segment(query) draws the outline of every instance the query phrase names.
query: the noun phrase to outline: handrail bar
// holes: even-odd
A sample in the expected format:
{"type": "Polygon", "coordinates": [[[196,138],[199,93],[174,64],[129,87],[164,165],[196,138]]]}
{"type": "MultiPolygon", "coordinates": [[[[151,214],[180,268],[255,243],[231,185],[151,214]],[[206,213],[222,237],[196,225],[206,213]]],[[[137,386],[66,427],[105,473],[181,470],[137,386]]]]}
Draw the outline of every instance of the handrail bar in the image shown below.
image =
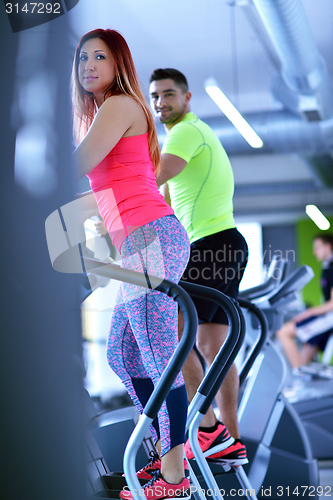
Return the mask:
{"type": "Polygon", "coordinates": [[[239,378],[239,384],[241,388],[254,362],[265,343],[267,338],[268,332],[268,324],[266,316],[263,311],[250,301],[238,297],[239,306],[247,310],[256,316],[259,322],[260,326],[260,333],[252,347],[250,352],[245,359],[240,371],[239,378]]]}
{"type": "MultiPolygon", "coordinates": [[[[196,394],[189,407],[188,414],[188,426],[198,409],[201,413],[204,407],[207,407],[207,411],[211,403],[207,406],[206,402],[208,396],[216,380],[221,376],[223,380],[228,370],[228,360],[232,354],[239,339],[240,333],[240,326],[241,322],[240,317],[240,311],[233,300],[221,292],[215,289],[201,285],[198,285],[182,280],[178,284],[188,292],[190,296],[194,296],[213,301],[223,308],[227,316],[229,324],[229,331],[226,340],[222,346],[214,361],[206,374],[199,387],[196,394]]],[[[212,401],[215,395],[210,399],[212,401]]]]}

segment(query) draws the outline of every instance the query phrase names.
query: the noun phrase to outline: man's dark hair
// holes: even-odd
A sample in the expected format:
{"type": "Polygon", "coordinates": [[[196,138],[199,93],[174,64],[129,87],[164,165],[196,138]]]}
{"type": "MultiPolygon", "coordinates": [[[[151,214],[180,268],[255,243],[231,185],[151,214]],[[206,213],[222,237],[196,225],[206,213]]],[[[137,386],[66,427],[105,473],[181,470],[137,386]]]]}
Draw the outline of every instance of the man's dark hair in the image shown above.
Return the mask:
{"type": "Polygon", "coordinates": [[[176,85],[182,89],[183,93],[187,92],[189,89],[187,80],[183,73],[175,69],[171,68],[164,68],[166,69],[158,68],[160,69],[155,69],[152,73],[150,77],[150,82],[167,79],[172,79],[176,85]]]}
{"type": "Polygon", "coordinates": [[[330,233],[319,233],[313,237],[313,241],[317,239],[319,239],[325,244],[330,244],[333,251],[333,235],[330,233]]]}

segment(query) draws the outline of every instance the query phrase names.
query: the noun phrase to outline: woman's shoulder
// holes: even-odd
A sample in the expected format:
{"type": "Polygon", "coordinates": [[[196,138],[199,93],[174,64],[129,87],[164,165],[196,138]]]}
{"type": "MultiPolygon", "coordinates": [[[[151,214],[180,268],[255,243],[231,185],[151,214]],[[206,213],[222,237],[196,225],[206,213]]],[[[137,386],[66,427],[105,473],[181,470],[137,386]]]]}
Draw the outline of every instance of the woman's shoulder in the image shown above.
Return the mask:
{"type": "Polygon", "coordinates": [[[121,121],[124,123],[125,127],[123,134],[124,137],[129,136],[143,134],[147,131],[147,118],[141,105],[132,97],[125,95],[119,95],[115,96],[112,96],[106,99],[99,109],[100,116],[108,123],[112,116],[117,118],[117,122],[121,121]]]}
{"type": "Polygon", "coordinates": [[[128,110],[132,109],[132,110],[141,108],[140,104],[136,101],[133,97],[122,94],[121,95],[117,95],[108,97],[101,106],[102,109],[102,106],[105,110],[106,108],[110,109],[113,108],[117,110],[128,110]]]}

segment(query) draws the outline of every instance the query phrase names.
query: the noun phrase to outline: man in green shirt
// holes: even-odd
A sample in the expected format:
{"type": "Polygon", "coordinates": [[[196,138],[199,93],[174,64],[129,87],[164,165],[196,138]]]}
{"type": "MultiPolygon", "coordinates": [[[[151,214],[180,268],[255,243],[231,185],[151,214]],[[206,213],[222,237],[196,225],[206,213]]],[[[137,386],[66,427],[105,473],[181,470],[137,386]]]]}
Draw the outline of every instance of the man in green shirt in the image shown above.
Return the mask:
{"type": "MultiPolygon", "coordinates": [[[[232,169],[228,157],[219,140],[211,128],[190,111],[191,96],[185,76],[177,70],[168,68],[155,70],[150,77],[150,97],[152,109],[168,133],[162,149],[162,167],[157,179],[159,187],[167,183],[172,208],[187,231],[191,242],[191,256],[183,278],[191,282],[215,288],[233,298],[237,298],[239,285],[247,262],[248,252],[246,241],[236,228],[233,216],[233,204],[234,182],[232,169]]],[[[216,397],[216,401],[224,424],[216,419],[212,407],[204,417],[199,428],[199,442],[205,456],[235,466],[247,463],[246,449],[240,439],[237,417],[238,394],[239,380],[236,366],[232,365],[216,397]]],[[[196,346],[208,366],[210,366],[228,334],[228,321],[224,312],[215,304],[199,299],[193,298],[198,313],[199,323],[196,346]]],[[[203,377],[202,367],[196,352],[192,351],[183,368],[183,372],[189,400],[192,399],[203,377]]],[[[188,458],[194,457],[188,440],[185,446],[185,451],[188,458]]],[[[180,317],[180,332],[182,320],[180,317]]]]}

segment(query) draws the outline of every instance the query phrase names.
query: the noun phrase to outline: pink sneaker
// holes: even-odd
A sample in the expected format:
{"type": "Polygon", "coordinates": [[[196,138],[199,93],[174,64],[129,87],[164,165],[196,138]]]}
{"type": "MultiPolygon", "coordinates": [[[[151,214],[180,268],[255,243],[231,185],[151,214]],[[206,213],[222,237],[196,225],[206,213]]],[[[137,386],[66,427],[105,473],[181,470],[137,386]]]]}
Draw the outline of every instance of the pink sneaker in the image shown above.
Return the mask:
{"type": "MultiPolygon", "coordinates": [[[[156,471],[153,475],[152,479],[143,487],[143,491],[145,496],[147,500],[165,500],[169,499],[190,500],[191,495],[190,492],[190,484],[188,478],[184,478],[179,484],[172,484],[165,481],[162,477],[160,471],[156,471]]],[[[131,492],[127,489],[123,489],[119,494],[119,497],[124,500],[135,500],[136,495],[132,496],[131,492]]],[[[137,496],[139,493],[139,498],[143,496],[137,491],[137,496]]]]}
{"type": "Polygon", "coordinates": [[[217,453],[208,456],[207,459],[208,462],[213,462],[222,464],[227,464],[231,466],[236,467],[248,463],[247,455],[245,446],[240,439],[236,439],[232,445],[225,449],[217,453]]]}
{"type": "MultiPolygon", "coordinates": [[[[158,454],[156,453],[152,450],[150,453],[150,457],[151,457],[147,465],[141,469],[137,472],[137,476],[139,479],[150,480],[152,479],[154,472],[162,470],[161,469],[161,461],[158,454]]],[[[184,465],[185,477],[189,477],[189,469],[187,461],[184,458],[184,465]]]]}
{"type": "MultiPolygon", "coordinates": [[[[217,428],[213,433],[198,431],[198,439],[200,447],[205,457],[209,456],[227,448],[235,441],[227,429],[220,421],[217,428]]],[[[195,458],[191,449],[189,439],[185,442],[185,454],[188,460],[195,458]]]]}
{"type": "Polygon", "coordinates": [[[153,451],[150,451],[150,457],[148,464],[137,472],[137,476],[139,479],[150,480],[152,479],[152,473],[161,469],[161,461],[158,454],[153,451]]]}

